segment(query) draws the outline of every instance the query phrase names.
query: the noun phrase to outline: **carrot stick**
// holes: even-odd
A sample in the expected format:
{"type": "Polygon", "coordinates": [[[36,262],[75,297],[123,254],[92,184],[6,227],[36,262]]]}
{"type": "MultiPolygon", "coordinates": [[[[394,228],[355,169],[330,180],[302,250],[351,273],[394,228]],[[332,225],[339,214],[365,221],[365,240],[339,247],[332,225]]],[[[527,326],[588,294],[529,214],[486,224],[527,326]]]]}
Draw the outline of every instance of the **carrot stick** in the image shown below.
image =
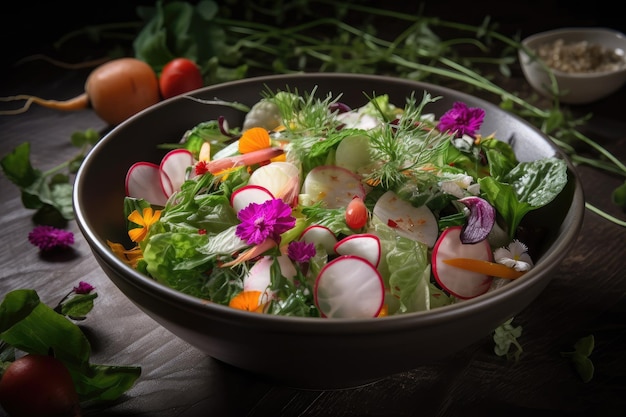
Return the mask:
{"type": "Polygon", "coordinates": [[[524,273],[508,267],[505,265],[487,261],[468,258],[453,258],[449,259],[444,259],[443,262],[449,265],[471,271],[491,276],[507,279],[516,279],[522,276],[524,273]]]}
{"type": "Polygon", "coordinates": [[[267,161],[284,153],[284,150],[280,148],[265,148],[240,155],[222,158],[208,162],[207,167],[208,171],[214,174],[224,170],[240,166],[246,166],[267,161]]]}

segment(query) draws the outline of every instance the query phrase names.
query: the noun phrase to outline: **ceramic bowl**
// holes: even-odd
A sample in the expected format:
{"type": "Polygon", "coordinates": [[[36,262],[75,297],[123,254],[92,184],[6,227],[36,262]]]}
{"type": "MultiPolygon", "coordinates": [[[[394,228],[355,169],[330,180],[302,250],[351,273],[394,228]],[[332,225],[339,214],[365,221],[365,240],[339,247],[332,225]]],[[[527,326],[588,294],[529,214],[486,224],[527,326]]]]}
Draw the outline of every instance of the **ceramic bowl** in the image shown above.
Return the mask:
{"type": "MultiPolygon", "coordinates": [[[[127,169],[137,161],[159,162],[166,151],[156,148],[160,144],[178,141],[186,130],[201,122],[225,116],[231,126],[243,122],[243,113],[227,107],[211,106],[183,97],[174,97],[143,111],[113,129],[90,152],[77,175],[73,197],[77,222],[102,270],[124,294],[143,311],[173,334],[218,360],[283,385],[309,389],[333,389],[354,387],[440,360],[491,336],[495,328],[524,309],[546,288],[559,264],[574,243],[583,219],[584,201],[580,183],[569,162],[569,182],[561,194],[550,204],[527,215],[527,224],[537,235],[535,268],[505,287],[467,301],[429,311],[374,319],[333,319],[288,317],[252,313],[204,301],[169,288],[127,266],[114,255],[106,240],[129,243],[123,214],[124,182],[127,169]]],[[[195,97],[240,102],[250,106],[258,101],[266,88],[306,92],[317,88],[319,96],[343,94],[342,101],[354,107],[365,104],[364,94],[388,94],[392,102],[403,103],[413,93],[420,98],[425,91],[442,99],[430,105],[429,110],[440,116],[457,101],[485,109],[487,115],[482,130],[485,134],[497,131],[499,139],[511,143],[520,161],[556,156],[568,160],[540,131],[524,121],[483,100],[439,86],[380,76],[345,74],[300,74],[253,78],[207,87],[191,93],[195,97]]]]}
{"type": "Polygon", "coordinates": [[[538,92],[547,97],[552,97],[549,70],[553,73],[558,85],[560,102],[571,104],[585,104],[599,100],[619,90],[626,82],[626,36],[622,33],[611,29],[599,28],[563,28],[539,33],[529,36],[522,41],[523,48],[519,49],[519,59],[523,73],[531,86],[538,92]],[[551,45],[560,40],[567,49],[576,44],[578,49],[570,52],[566,52],[566,56],[572,56],[571,66],[567,68],[555,69],[555,64],[547,65],[548,61],[544,59],[543,64],[538,61],[537,51],[543,46],[551,45]],[[595,65],[585,66],[587,62],[595,62],[599,48],[604,51],[601,55],[612,53],[620,60],[616,63],[599,69],[595,65]]]}

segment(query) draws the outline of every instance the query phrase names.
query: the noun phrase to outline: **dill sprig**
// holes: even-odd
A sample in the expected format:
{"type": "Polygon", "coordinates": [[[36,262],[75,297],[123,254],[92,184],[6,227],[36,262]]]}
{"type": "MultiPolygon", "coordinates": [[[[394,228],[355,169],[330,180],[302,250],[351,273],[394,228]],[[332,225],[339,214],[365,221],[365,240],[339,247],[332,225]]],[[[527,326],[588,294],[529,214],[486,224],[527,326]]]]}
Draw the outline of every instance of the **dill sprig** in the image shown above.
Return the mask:
{"type": "MultiPolygon", "coordinates": [[[[393,189],[407,181],[413,171],[422,169],[426,166],[432,164],[434,153],[438,152],[437,144],[444,139],[449,139],[449,135],[436,131],[432,122],[435,118],[423,113],[425,106],[440,99],[442,97],[432,97],[429,92],[424,92],[422,99],[418,102],[413,93],[408,97],[401,118],[383,125],[379,132],[370,135],[370,151],[372,158],[376,162],[375,167],[367,176],[367,183],[380,184],[387,189],[393,189]]],[[[385,112],[377,106],[377,101],[374,97],[369,100],[383,116],[385,112]]]]}
{"type": "Polygon", "coordinates": [[[284,122],[284,127],[287,132],[297,131],[299,135],[305,134],[309,136],[319,136],[323,132],[334,128],[339,124],[328,109],[340,99],[341,95],[334,96],[329,92],[324,98],[316,97],[317,87],[315,87],[310,91],[299,93],[297,89],[293,91],[287,86],[285,90],[279,90],[275,92],[267,91],[263,94],[263,98],[272,102],[277,106],[284,122]]]}

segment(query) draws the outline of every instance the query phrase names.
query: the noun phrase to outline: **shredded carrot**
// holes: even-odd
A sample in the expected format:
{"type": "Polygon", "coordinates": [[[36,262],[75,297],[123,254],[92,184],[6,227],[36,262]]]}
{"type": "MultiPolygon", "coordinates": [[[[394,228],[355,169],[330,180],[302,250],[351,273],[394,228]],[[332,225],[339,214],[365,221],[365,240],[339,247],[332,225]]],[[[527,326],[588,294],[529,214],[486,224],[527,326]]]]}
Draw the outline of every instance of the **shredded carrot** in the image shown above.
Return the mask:
{"type": "Polygon", "coordinates": [[[516,279],[522,276],[524,273],[508,267],[505,265],[487,261],[468,258],[452,258],[450,259],[444,259],[443,262],[449,265],[471,271],[505,279],[516,279]]]}
{"type": "Polygon", "coordinates": [[[219,266],[224,267],[229,267],[241,264],[241,263],[254,258],[262,254],[268,250],[278,245],[273,239],[268,238],[260,244],[252,247],[237,256],[234,260],[224,263],[219,266]]]}

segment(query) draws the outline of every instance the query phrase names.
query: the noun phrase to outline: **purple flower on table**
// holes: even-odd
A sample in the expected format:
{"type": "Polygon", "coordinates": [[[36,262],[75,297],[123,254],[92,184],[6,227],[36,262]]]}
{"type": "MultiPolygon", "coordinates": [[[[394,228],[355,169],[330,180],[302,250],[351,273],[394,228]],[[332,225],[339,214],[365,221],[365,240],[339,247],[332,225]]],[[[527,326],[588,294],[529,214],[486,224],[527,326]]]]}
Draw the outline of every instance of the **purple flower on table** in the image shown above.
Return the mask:
{"type": "Polygon", "coordinates": [[[260,244],[270,238],[277,242],[280,242],[280,235],[294,227],[296,219],[291,214],[291,207],[285,203],[280,199],[270,199],[260,204],[252,203],[238,212],[238,217],[241,222],[236,229],[236,235],[249,244],[254,245],[260,244]]]}
{"type": "Polygon", "coordinates": [[[309,243],[302,241],[291,241],[288,246],[288,257],[294,261],[301,263],[308,262],[316,253],[315,245],[313,243],[309,243]]]}
{"type": "Polygon", "coordinates": [[[93,286],[86,282],[82,281],[80,281],[78,285],[78,286],[73,288],[73,292],[77,294],[88,294],[95,289],[93,286]]]}
{"type": "Polygon", "coordinates": [[[437,129],[442,132],[449,132],[459,138],[465,135],[474,136],[479,129],[484,119],[485,111],[480,108],[469,108],[464,102],[455,102],[453,108],[448,111],[441,117],[437,126],[437,129]]]}
{"type": "Polygon", "coordinates": [[[40,250],[45,251],[51,250],[57,248],[65,249],[74,243],[74,236],[72,232],[46,225],[41,225],[36,227],[28,234],[28,239],[30,243],[40,248],[40,250]]]}

